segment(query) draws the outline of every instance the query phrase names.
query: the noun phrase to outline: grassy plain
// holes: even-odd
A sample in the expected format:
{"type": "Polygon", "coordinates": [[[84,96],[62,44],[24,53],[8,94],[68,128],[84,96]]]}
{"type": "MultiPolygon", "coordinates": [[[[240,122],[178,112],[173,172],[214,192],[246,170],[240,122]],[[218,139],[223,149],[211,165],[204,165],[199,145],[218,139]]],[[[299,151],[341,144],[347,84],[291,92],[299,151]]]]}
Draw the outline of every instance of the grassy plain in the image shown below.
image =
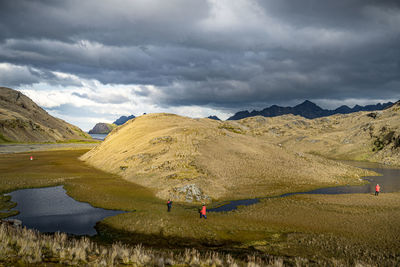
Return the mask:
{"type": "Polygon", "coordinates": [[[136,185],[124,180],[117,176],[96,169],[81,162],[78,157],[88,150],[73,150],[51,151],[41,151],[25,153],[0,154],[0,192],[9,192],[17,189],[63,185],[69,194],[74,196],[77,200],[88,202],[95,206],[111,209],[116,208],[127,210],[135,210],[143,204],[150,205],[161,202],[153,197],[152,191],[140,186],[136,185]],[[33,154],[34,160],[30,161],[29,158],[33,154]],[[133,202],[133,195],[135,199],[133,202]]]}
{"type": "MultiPolygon", "coordinates": [[[[173,251],[187,247],[203,250],[219,251],[242,255],[255,253],[261,258],[274,254],[282,265],[286,259],[291,259],[292,264],[315,265],[327,264],[335,266],[361,264],[381,264],[392,265],[400,262],[400,237],[398,231],[400,224],[400,193],[382,194],[378,197],[366,194],[328,196],[324,195],[301,195],[284,198],[267,199],[258,204],[227,213],[208,213],[208,220],[200,220],[195,205],[174,203],[172,213],[167,213],[165,202],[155,197],[155,192],[116,176],[88,166],[77,158],[88,150],[68,150],[40,152],[35,153],[35,160],[29,161],[29,153],[0,154],[0,189],[3,193],[22,188],[50,186],[63,184],[68,194],[78,200],[88,202],[97,207],[126,210],[127,213],[107,218],[97,225],[100,235],[95,239],[102,242],[122,241],[132,245],[140,243],[173,251]]],[[[1,206],[6,207],[11,204],[5,198],[1,198],[1,206]]],[[[85,250],[88,256],[90,247],[86,247],[85,250]]]]}

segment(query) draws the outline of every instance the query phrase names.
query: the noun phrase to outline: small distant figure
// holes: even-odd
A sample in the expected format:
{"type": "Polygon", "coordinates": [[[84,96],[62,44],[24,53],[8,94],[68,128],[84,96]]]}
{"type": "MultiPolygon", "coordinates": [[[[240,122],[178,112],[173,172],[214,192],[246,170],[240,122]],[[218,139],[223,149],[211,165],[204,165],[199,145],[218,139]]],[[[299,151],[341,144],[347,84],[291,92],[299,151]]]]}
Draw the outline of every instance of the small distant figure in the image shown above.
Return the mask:
{"type": "Polygon", "coordinates": [[[207,219],[206,212],[206,207],[204,203],[203,203],[202,207],[200,211],[200,220],[203,216],[206,220],[207,219]]]}
{"type": "Polygon", "coordinates": [[[33,160],[33,156],[30,156],[30,160],[33,160]]]}
{"type": "Polygon", "coordinates": [[[375,188],[375,196],[378,196],[380,191],[380,187],[378,183],[375,188]]]}
{"type": "Polygon", "coordinates": [[[167,202],[167,211],[170,212],[172,207],[172,201],[169,199],[167,202]]]}

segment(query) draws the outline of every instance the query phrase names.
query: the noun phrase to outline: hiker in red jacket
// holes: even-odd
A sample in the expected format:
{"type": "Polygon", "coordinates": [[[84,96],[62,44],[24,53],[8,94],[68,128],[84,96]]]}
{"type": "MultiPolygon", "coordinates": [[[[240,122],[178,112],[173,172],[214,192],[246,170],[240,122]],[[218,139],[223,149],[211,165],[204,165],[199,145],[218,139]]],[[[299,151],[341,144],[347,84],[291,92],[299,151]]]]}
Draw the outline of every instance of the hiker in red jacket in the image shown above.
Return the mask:
{"type": "Polygon", "coordinates": [[[200,220],[203,216],[206,220],[207,219],[206,212],[206,207],[204,203],[200,211],[200,220]]]}
{"type": "Polygon", "coordinates": [[[379,196],[378,195],[380,191],[380,187],[378,183],[375,188],[375,196],[379,196]]]}
{"type": "Polygon", "coordinates": [[[169,199],[167,203],[167,211],[170,212],[172,207],[172,201],[169,199]]]}

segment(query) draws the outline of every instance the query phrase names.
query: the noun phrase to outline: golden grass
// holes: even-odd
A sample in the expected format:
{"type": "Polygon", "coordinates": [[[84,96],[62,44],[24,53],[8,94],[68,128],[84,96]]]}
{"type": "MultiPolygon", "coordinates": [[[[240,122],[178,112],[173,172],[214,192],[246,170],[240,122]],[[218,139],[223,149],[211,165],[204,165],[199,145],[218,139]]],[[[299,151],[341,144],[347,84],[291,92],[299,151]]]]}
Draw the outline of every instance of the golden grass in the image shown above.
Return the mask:
{"type": "Polygon", "coordinates": [[[344,115],[335,115],[327,117],[310,120],[299,116],[288,115],[271,118],[265,118],[260,116],[247,118],[237,121],[238,124],[247,129],[247,133],[274,144],[280,144],[284,147],[293,151],[318,154],[329,158],[378,162],[393,165],[400,166],[400,150],[399,146],[400,134],[400,112],[397,106],[389,109],[376,112],[376,119],[368,115],[372,112],[360,112],[344,115]]]}
{"type": "Polygon", "coordinates": [[[400,234],[398,230],[400,226],[400,193],[388,193],[376,197],[372,194],[319,195],[297,195],[281,199],[268,199],[259,204],[240,210],[236,215],[256,221],[261,221],[265,224],[285,229],[292,232],[284,242],[272,244],[268,242],[259,244],[257,248],[271,253],[275,251],[284,252],[288,255],[302,255],[308,258],[315,254],[319,257],[335,257],[349,260],[354,259],[362,260],[370,264],[380,264],[385,265],[398,264],[400,260],[400,234]]]}
{"type": "Polygon", "coordinates": [[[367,172],[316,156],[296,152],[289,149],[285,149],[262,138],[256,137],[248,132],[248,128],[237,122],[222,122],[206,119],[193,119],[170,114],[149,114],[134,119],[116,129],[107,137],[105,141],[81,157],[87,163],[103,170],[118,174],[130,181],[152,189],[157,197],[181,201],[186,200],[184,196],[176,193],[176,188],[195,183],[204,193],[214,199],[232,199],[274,195],[293,191],[308,190],[318,187],[360,183],[359,178],[367,172]]]}
{"type": "MultiPolygon", "coordinates": [[[[46,266],[49,264],[59,264],[71,266],[162,266],[166,265],[181,266],[254,266],[267,265],[267,262],[261,260],[254,257],[250,257],[245,261],[234,259],[230,254],[219,254],[215,252],[200,253],[200,251],[187,249],[182,253],[155,251],[151,249],[146,249],[140,245],[132,246],[127,246],[120,243],[115,243],[111,246],[100,245],[84,237],[79,239],[69,238],[66,234],[60,233],[56,233],[53,235],[44,235],[32,230],[24,228],[15,228],[4,223],[3,222],[0,226],[0,264],[4,263],[7,265],[27,265],[35,264],[35,266],[46,266]]],[[[279,261],[279,259],[271,257],[270,261],[279,261]]]]}
{"type": "Polygon", "coordinates": [[[149,190],[119,177],[93,168],[77,160],[85,151],[59,151],[37,152],[34,161],[30,161],[27,153],[0,155],[0,188],[2,192],[23,188],[48,186],[64,184],[68,194],[81,201],[85,201],[99,207],[133,211],[106,219],[98,224],[97,228],[100,232],[99,240],[122,241],[132,244],[142,243],[159,247],[175,248],[190,247],[204,249],[209,246],[218,247],[223,250],[246,251],[251,247],[278,256],[277,261],[282,262],[287,259],[279,257],[286,254],[292,262],[316,262],[334,265],[348,265],[360,262],[390,264],[399,260],[398,227],[399,221],[399,194],[382,194],[377,198],[370,195],[342,195],[334,196],[312,195],[293,196],[286,198],[270,199],[258,204],[227,213],[208,213],[208,220],[200,220],[195,205],[174,203],[171,213],[166,212],[166,205],[149,190]]]}

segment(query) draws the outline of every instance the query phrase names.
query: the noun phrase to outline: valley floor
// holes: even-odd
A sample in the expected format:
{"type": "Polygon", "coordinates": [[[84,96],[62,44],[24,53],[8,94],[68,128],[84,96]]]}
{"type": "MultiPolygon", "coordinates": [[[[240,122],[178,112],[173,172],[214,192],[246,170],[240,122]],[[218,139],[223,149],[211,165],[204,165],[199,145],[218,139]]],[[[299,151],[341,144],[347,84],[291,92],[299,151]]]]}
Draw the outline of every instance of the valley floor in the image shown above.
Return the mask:
{"type": "Polygon", "coordinates": [[[24,144],[14,143],[0,144],[0,154],[16,153],[29,152],[43,151],[56,150],[63,150],[90,149],[97,145],[98,142],[94,141],[95,142],[88,142],[66,143],[47,143],[49,144],[40,143],[24,144]]]}
{"type": "MultiPolygon", "coordinates": [[[[277,264],[302,265],[379,265],[394,266],[400,264],[400,193],[383,193],[378,197],[368,194],[330,195],[296,195],[284,198],[267,199],[258,204],[226,213],[208,213],[208,220],[199,220],[197,206],[183,203],[174,203],[171,213],[167,213],[164,201],[155,197],[153,191],[122,179],[118,176],[101,171],[87,165],[77,158],[87,150],[71,149],[59,151],[38,151],[34,153],[34,160],[29,160],[31,152],[0,154],[0,192],[4,193],[23,188],[63,185],[69,195],[77,200],[87,202],[97,207],[125,210],[127,213],[108,218],[97,224],[98,235],[92,240],[102,244],[108,244],[119,241],[134,246],[140,243],[157,250],[169,253],[184,253],[185,248],[197,248],[199,253],[216,252],[229,253],[245,261],[254,255],[263,260],[259,264],[277,264]]],[[[15,253],[23,253],[22,247],[3,234],[1,244],[9,244],[15,253]]],[[[0,201],[0,210],[9,209],[12,205],[5,196],[0,201]]],[[[0,261],[25,260],[22,255],[8,260],[5,255],[0,255],[0,261]]],[[[90,255],[91,246],[84,246],[85,254],[90,255]]],[[[219,264],[229,265],[225,258],[219,264]]],[[[211,261],[204,261],[204,265],[213,265],[211,261]]],[[[189,261],[182,261],[182,265],[190,265],[189,261]]],[[[2,217],[11,215],[3,212],[2,217]]]]}

